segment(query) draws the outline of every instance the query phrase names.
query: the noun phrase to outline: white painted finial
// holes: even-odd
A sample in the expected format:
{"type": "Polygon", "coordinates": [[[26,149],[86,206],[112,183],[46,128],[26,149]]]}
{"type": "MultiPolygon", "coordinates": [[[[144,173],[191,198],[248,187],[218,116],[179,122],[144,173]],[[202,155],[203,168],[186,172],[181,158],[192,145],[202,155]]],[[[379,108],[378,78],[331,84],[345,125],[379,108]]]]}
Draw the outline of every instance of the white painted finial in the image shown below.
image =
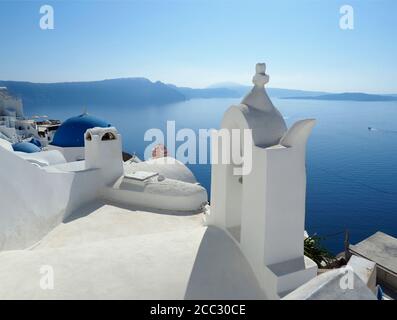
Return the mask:
{"type": "Polygon", "coordinates": [[[254,86],[252,89],[243,100],[242,103],[249,107],[264,111],[273,111],[274,107],[271,102],[266,93],[264,87],[269,81],[269,77],[266,73],[266,63],[256,63],[256,73],[253,78],[253,82],[254,86]]]}
{"type": "Polygon", "coordinates": [[[269,82],[269,77],[266,73],[266,64],[264,63],[257,63],[256,66],[256,73],[252,80],[254,85],[262,87],[269,82]]]}

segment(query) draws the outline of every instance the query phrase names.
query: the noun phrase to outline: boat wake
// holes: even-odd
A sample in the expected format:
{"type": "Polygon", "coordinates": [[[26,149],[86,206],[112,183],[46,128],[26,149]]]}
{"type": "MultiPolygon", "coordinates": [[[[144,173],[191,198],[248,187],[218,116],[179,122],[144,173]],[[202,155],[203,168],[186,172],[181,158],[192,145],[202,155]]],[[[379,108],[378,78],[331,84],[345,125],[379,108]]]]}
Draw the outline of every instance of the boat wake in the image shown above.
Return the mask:
{"type": "Polygon", "coordinates": [[[368,131],[375,132],[386,133],[397,134],[397,130],[390,130],[384,129],[380,129],[373,127],[368,127],[368,131]]]}

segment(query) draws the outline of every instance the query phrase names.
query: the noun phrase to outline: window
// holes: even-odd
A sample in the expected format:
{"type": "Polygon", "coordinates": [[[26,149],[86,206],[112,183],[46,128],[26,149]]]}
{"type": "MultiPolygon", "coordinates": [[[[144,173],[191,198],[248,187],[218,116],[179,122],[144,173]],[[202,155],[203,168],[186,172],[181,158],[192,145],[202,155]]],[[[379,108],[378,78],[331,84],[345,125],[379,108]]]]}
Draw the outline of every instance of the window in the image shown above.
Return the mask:
{"type": "Polygon", "coordinates": [[[114,134],[111,132],[106,132],[102,137],[102,139],[100,140],[105,141],[112,140],[116,140],[116,138],[115,134],[114,134]]]}

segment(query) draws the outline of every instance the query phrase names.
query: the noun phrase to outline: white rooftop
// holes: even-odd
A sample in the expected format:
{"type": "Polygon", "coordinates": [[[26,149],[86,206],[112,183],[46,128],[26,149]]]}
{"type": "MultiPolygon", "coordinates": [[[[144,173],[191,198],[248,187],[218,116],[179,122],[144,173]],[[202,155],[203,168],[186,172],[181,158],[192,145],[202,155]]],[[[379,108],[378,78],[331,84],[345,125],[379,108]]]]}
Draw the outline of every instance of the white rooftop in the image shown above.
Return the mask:
{"type": "Polygon", "coordinates": [[[234,241],[225,233],[213,227],[204,227],[202,223],[202,214],[180,216],[137,211],[99,203],[95,203],[76,213],[66,221],[58,226],[30,250],[5,251],[0,253],[0,299],[167,299],[235,299],[242,298],[257,299],[263,297],[251,270],[234,241]],[[39,269],[44,265],[51,265],[54,269],[54,290],[42,290],[39,284],[42,275],[39,269]]]}
{"type": "Polygon", "coordinates": [[[376,232],[375,234],[355,245],[350,245],[349,249],[355,254],[362,256],[375,262],[380,266],[393,273],[397,275],[397,239],[391,236],[381,232],[376,232]]]}

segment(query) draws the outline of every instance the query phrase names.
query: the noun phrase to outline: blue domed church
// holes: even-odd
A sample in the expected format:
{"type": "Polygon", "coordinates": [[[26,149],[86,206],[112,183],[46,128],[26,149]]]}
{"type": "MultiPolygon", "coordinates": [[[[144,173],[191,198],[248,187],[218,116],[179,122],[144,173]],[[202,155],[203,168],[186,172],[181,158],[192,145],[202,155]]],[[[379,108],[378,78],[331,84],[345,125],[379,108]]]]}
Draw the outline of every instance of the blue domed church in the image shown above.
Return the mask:
{"type": "Polygon", "coordinates": [[[51,143],[52,145],[65,148],[68,147],[84,147],[84,135],[87,129],[90,129],[96,127],[110,127],[111,125],[105,121],[90,115],[86,113],[71,118],[62,123],[62,124],[57,130],[51,143]]]}
{"type": "Polygon", "coordinates": [[[111,127],[110,123],[86,113],[84,113],[78,116],[70,118],[62,123],[62,124],[57,130],[52,141],[49,146],[49,149],[61,151],[67,160],[68,161],[84,160],[84,135],[87,130],[96,127],[103,127],[101,128],[111,127]]]}

